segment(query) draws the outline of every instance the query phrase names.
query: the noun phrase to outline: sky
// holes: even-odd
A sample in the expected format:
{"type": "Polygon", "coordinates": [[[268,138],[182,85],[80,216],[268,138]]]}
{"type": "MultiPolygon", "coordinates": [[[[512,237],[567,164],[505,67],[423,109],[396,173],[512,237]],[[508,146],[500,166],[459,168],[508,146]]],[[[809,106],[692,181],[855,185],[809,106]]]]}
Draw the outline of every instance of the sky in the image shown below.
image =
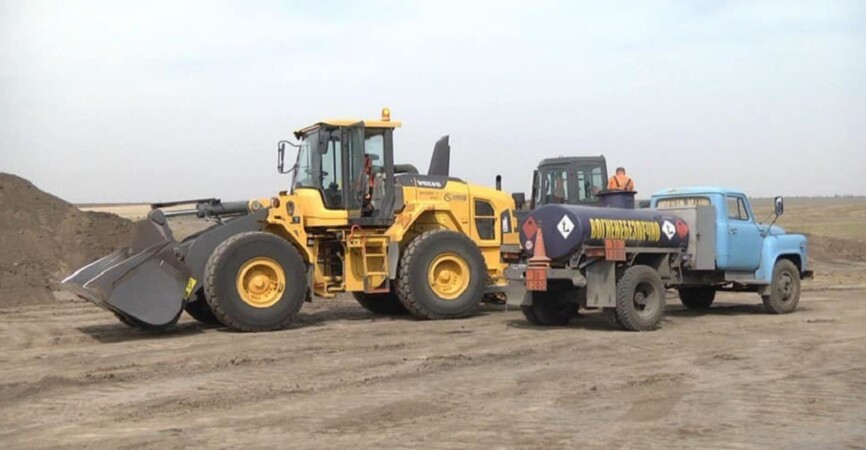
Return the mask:
{"type": "Polygon", "coordinates": [[[145,202],[211,197],[233,200],[271,196],[290,185],[289,178],[276,172],[276,142],[292,138],[292,131],[325,118],[377,118],[385,105],[404,126],[395,133],[395,160],[426,170],[435,140],[448,133],[452,139],[451,175],[491,187],[498,173],[507,192],[529,191],[532,168],[544,157],[605,154],[609,167],[626,166],[642,198],[665,187],[714,184],[743,189],[752,196],[866,194],[866,1],[493,1],[206,1],[0,1],[0,170],[26,177],[41,188],[73,202],[145,202]]]}

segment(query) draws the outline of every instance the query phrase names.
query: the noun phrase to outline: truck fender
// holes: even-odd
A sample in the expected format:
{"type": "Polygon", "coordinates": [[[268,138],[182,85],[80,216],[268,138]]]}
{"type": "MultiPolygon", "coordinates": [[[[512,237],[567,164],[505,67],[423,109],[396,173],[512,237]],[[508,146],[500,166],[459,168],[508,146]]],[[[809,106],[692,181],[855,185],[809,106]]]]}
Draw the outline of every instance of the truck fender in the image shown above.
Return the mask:
{"type": "Polygon", "coordinates": [[[755,274],[755,279],[768,284],[772,283],[772,279],[775,265],[779,259],[790,259],[799,269],[801,275],[807,272],[807,258],[805,252],[805,237],[796,235],[780,235],[765,237],[762,251],[761,264],[755,274]]]}

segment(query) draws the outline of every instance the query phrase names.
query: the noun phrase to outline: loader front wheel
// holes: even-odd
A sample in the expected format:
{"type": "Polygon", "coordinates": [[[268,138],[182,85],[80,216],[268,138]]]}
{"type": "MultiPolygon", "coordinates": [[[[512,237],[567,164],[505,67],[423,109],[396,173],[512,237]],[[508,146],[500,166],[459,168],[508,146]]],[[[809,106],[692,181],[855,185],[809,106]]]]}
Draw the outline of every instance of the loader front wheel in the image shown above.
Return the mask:
{"type": "Polygon", "coordinates": [[[434,230],[422,233],[413,239],[406,247],[401,258],[396,282],[398,298],[408,311],[419,318],[432,319],[446,319],[467,316],[476,310],[483,296],[487,278],[487,270],[482,254],[474,242],[464,235],[450,230],[434,230]]]}
{"type": "Polygon", "coordinates": [[[230,328],[241,331],[269,331],[283,328],[290,324],[300,309],[306,296],[306,270],[300,255],[292,245],[281,237],[266,232],[244,232],[231,237],[218,246],[210,257],[205,268],[205,296],[208,305],[218,320],[230,328]]]}

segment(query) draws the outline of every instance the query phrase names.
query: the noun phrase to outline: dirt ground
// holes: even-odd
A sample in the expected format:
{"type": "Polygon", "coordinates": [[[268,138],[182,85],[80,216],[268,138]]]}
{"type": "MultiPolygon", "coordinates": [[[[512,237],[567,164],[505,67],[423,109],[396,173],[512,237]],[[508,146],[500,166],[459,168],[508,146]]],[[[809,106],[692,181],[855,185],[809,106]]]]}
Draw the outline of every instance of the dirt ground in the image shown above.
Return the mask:
{"type": "Polygon", "coordinates": [[[761,313],[755,294],[725,294],[708,314],[685,311],[672,297],[663,329],[649,333],[612,332],[599,314],[586,314],[565,328],[538,328],[527,325],[520,312],[490,305],[480,315],[463,320],[437,322],[375,317],[347,299],[306,304],[298,326],[274,333],[242,334],[202,326],[186,319],[169,335],[154,335],[124,327],[108,313],[87,303],[69,302],[0,309],[0,448],[90,447],[94,448],[185,447],[234,448],[750,448],[865,448],[866,424],[866,287],[840,289],[818,283],[804,293],[798,312],[780,317],[761,313]]]}
{"type": "MultiPolygon", "coordinates": [[[[295,327],[274,333],[244,334],[198,324],[185,316],[172,332],[155,334],[126,328],[107,312],[65,294],[43,299],[45,276],[2,270],[14,280],[43,282],[24,296],[0,281],[0,296],[17,300],[0,304],[0,448],[348,448],[739,448],[866,449],[866,198],[847,199],[790,199],[780,224],[790,231],[809,232],[815,279],[806,283],[798,312],[783,316],[764,315],[756,294],[723,294],[708,313],[686,311],[671,293],[663,329],[648,333],[614,332],[597,313],[586,313],[565,328],[534,328],[513,308],[486,305],[480,314],[468,319],[436,322],[374,316],[347,297],[306,304],[295,327]]],[[[42,230],[54,220],[5,209],[1,228],[17,246],[23,245],[20,230],[42,230]]],[[[88,214],[115,213],[132,220],[144,217],[147,205],[89,205],[88,214]]],[[[179,218],[170,224],[179,239],[201,228],[204,222],[179,218]]],[[[771,210],[771,201],[754,201],[761,218],[771,210]]],[[[67,203],[56,203],[65,217],[79,217],[67,203]]]]}

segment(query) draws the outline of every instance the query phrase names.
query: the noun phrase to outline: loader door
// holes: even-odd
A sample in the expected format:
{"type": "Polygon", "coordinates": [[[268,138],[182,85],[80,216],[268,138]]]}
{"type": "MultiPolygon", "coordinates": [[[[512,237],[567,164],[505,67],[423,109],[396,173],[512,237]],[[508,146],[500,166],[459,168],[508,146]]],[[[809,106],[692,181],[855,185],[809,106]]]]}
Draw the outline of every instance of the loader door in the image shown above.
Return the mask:
{"type": "Polygon", "coordinates": [[[361,217],[369,202],[370,180],[370,168],[369,161],[364,152],[364,125],[362,121],[351,126],[342,128],[342,140],[344,144],[342,161],[345,180],[343,184],[343,194],[348,215],[350,221],[356,220],[361,217]]]}
{"type": "Polygon", "coordinates": [[[366,227],[387,227],[393,223],[396,205],[400,202],[395,187],[392,137],[392,128],[365,128],[363,122],[344,128],[346,147],[345,157],[347,178],[345,184],[351,191],[348,206],[350,223],[366,227]]]}

